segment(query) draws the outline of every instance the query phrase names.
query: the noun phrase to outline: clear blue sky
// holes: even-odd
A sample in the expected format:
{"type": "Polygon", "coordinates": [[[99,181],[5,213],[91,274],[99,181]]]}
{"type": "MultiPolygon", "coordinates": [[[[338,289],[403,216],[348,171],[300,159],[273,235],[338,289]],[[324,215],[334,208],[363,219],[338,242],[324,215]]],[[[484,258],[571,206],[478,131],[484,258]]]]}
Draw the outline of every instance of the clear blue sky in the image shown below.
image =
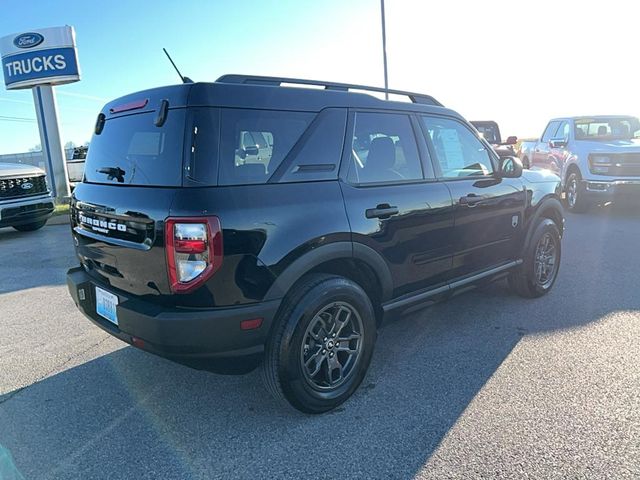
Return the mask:
{"type": "MultiPolygon", "coordinates": [[[[155,86],[176,83],[177,77],[160,48],[167,47],[184,74],[196,80],[212,81],[225,72],[289,76],[378,85],[383,84],[379,0],[259,1],[136,0],[105,2],[70,0],[42,1],[4,3],[0,20],[0,36],[51,26],[68,24],[75,26],[82,74],[81,82],[56,88],[63,140],[80,143],[89,140],[97,112],[105,102],[120,95],[155,86]]],[[[590,5],[586,2],[522,1],[486,0],[482,2],[386,0],[390,87],[427,92],[471,119],[497,119],[506,135],[537,136],[550,116],[607,113],[640,114],[635,61],[639,7],[635,1],[611,0],[590,5]]],[[[0,153],[22,152],[40,142],[36,122],[0,121],[0,153]]],[[[31,119],[35,118],[31,91],[0,91],[0,115],[31,119]]]]}

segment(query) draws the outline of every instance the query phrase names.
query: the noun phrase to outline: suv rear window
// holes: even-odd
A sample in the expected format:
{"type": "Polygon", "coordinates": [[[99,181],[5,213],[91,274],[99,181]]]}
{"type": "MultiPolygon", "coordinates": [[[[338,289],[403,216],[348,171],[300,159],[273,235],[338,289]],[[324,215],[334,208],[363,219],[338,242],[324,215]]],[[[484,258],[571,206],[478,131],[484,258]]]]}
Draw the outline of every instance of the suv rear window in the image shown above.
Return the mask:
{"type": "Polygon", "coordinates": [[[87,156],[85,168],[85,178],[86,182],[131,185],[173,186],[180,186],[182,182],[182,166],[185,113],[184,109],[175,109],[169,111],[166,121],[161,127],[156,127],[153,122],[157,114],[153,112],[142,113],[113,118],[106,121],[101,133],[93,136],[87,156]]]}
{"type": "Polygon", "coordinates": [[[221,123],[219,167],[219,185],[256,184],[265,183],[274,172],[308,126],[315,115],[311,113],[280,111],[237,109],[221,109],[221,123]]]}

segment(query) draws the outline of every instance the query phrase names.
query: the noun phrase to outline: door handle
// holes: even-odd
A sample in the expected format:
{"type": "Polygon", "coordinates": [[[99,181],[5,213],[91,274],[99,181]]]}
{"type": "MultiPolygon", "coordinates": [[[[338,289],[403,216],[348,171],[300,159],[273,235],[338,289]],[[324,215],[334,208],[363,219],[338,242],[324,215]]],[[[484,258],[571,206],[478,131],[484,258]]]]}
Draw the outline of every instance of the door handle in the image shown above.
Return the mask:
{"type": "Polygon", "coordinates": [[[388,204],[379,204],[375,208],[367,209],[365,212],[366,218],[370,219],[375,218],[385,219],[398,214],[399,210],[397,206],[391,206],[388,204]]]}
{"type": "Polygon", "coordinates": [[[474,207],[478,205],[485,200],[483,197],[476,194],[470,194],[464,197],[461,197],[459,201],[461,205],[464,205],[470,208],[474,207]]]}

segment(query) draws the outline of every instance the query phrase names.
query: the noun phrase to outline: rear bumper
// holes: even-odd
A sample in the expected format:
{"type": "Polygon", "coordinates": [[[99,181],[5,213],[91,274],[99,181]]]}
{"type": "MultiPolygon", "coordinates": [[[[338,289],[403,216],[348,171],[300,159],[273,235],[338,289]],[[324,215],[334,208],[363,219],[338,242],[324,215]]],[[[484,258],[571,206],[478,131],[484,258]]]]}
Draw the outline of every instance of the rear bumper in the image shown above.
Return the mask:
{"type": "Polygon", "coordinates": [[[32,198],[12,199],[0,203],[0,227],[20,225],[46,220],[53,214],[54,208],[54,204],[52,198],[47,195],[32,198]]]}
{"type": "Polygon", "coordinates": [[[640,197],[640,180],[621,180],[609,180],[605,181],[597,180],[583,180],[584,190],[589,197],[595,199],[606,199],[618,197],[632,196],[636,196],[640,197]]]}
{"type": "Polygon", "coordinates": [[[76,305],[88,319],[105,331],[125,342],[166,358],[195,366],[199,360],[250,357],[262,354],[275,316],[281,300],[276,300],[243,306],[206,309],[191,309],[167,308],[127,295],[108,286],[99,284],[80,267],[71,269],[67,273],[67,283],[69,291],[76,305]],[[96,285],[118,296],[117,312],[118,326],[96,314],[95,295],[96,285]],[[259,328],[251,330],[241,330],[240,323],[244,320],[263,318],[262,324],[259,328]]]}

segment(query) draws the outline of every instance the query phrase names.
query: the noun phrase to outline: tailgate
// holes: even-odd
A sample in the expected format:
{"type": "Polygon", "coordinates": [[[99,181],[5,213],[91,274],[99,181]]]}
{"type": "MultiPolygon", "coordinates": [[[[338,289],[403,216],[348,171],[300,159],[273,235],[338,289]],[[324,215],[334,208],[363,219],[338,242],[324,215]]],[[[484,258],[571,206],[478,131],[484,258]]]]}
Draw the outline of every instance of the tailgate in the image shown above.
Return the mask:
{"type": "Polygon", "coordinates": [[[80,261],[91,276],[101,282],[133,294],[154,296],[170,294],[166,264],[164,244],[164,220],[169,214],[171,205],[177,189],[173,188],[102,185],[81,183],[74,191],[71,204],[71,221],[80,261]]]}

